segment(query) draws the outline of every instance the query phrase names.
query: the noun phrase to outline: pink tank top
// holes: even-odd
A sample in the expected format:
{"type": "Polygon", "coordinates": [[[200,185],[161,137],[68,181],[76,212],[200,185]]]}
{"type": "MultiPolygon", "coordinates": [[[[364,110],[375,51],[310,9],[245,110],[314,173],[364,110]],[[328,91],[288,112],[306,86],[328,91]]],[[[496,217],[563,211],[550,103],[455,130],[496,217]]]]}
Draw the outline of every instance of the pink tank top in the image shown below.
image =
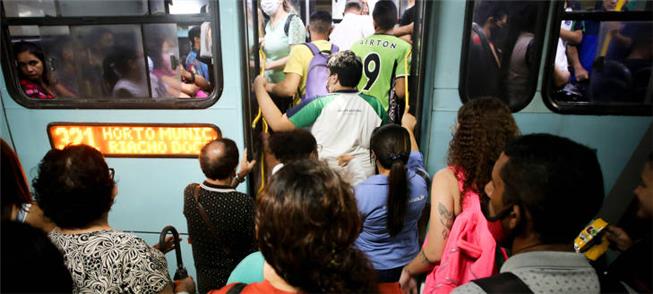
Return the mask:
{"type": "MultiPolygon", "coordinates": [[[[487,221],[481,210],[479,195],[473,191],[468,191],[462,197],[462,212],[456,216],[444,248],[440,262],[426,278],[424,293],[449,293],[455,288],[472,280],[488,277],[496,273],[495,265],[496,243],[487,227],[487,221]]],[[[450,166],[458,181],[459,191],[463,191],[463,185],[465,177],[462,171],[454,167],[450,166]]],[[[426,240],[423,246],[427,245],[426,240]]]]}

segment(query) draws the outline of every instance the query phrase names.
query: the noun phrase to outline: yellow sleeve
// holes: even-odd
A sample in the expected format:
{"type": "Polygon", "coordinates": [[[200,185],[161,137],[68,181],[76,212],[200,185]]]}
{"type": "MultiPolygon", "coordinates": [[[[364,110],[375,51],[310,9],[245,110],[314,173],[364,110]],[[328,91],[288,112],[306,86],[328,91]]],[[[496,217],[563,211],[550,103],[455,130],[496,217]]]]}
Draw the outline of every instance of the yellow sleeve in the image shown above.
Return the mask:
{"type": "Polygon", "coordinates": [[[310,49],[306,46],[302,44],[292,45],[288,58],[288,60],[284,69],[284,73],[295,73],[303,77],[305,69],[308,65],[307,60],[311,61],[310,60],[310,49]]]}

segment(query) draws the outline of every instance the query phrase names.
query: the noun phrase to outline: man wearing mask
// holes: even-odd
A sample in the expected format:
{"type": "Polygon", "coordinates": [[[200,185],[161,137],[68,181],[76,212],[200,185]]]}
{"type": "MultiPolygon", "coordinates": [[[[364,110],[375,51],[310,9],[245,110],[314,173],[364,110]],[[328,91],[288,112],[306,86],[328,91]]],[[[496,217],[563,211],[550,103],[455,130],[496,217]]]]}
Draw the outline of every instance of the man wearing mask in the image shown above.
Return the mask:
{"type": "Polygon", "coordinates": [[[484,189],[490,199],[485,212],[489,228],[499,244],[510,249],[513,255],[501,267],[500,274],[487,278],[473,281],[454,289],[454,293],[599,293],[600,289],[598,276],[584,256],[573,251],[573,240],[587,223],[598,213],[603,201],[603,180],[599,164],[594,151],[568,139],[546,134],[533,134],[520,137],[508,146],[494,165],[491,180],[484,189]]]}

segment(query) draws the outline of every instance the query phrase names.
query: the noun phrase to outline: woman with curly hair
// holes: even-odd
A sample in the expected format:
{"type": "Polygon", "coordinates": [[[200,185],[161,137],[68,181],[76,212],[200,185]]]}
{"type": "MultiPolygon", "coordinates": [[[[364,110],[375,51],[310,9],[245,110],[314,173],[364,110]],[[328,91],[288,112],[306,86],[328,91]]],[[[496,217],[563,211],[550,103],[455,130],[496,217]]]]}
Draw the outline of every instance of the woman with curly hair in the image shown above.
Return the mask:
{"type": "Polygon", "coordinates": [[[432,185],[430,223],[426,239],[421,251],[402,271],[400,282],[403,289],[408,291],[416,287],[414,276],[428,271],[424,293],[448,293],[454,288],[471,280],[491,276],[495,271],[496,244],[487,227],[487,222],[481,211],[482,193],[483,187],[489,182],[493,165],[508,142],[517,136],[519,132],[508,106],[496,98],[480,98],[468,102],[462,106],[458,112],[456,129],[448,151],[448,167],[442,169],[435,174],[432,185]]]}
{"type": "MultiPolygon", "coordinates": [[[[378,291],[373,268],[362,252],[355,248],[354,243],[360,231],[361,224],[352,187],[325,164],[311,160],[299,160],[288,163],[272,177],[271,181],[258,200],[256,217],[257,237],[260,249],[265,259],[265,281],[251,284],[239,290],[243,293],[373,293],[378,291]]],[[[232,288],[244,286],[240,284],[231,284],[213,293],[233,293],[232,288]]]]}

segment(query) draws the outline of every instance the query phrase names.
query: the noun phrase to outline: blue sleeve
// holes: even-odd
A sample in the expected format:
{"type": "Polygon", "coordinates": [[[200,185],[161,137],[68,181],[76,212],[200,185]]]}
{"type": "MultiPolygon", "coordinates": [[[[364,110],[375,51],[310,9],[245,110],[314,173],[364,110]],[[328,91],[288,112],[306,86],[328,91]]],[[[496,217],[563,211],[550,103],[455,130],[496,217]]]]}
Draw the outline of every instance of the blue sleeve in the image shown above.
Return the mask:
{"type": "Polygon", "coordinates": [[[425,169],[424,163],[423,160],[423,156],[420,152],[414,151],[410,153],[409,158],[407,163],[407,167],[409,170],[424,169],[425,169]]]}
{"type": "Polygon", "coordinates": [[[370,212],[368,207],[366,207],[366,204],[369,204],[369,201],[365,201],[366,196],[367,197],[369,193],[368,189],[366,189],[366,185],[362,184],[360,184],[355,187],[355,196],[359,212],[363,221],[366,219],[370,212]]]}

